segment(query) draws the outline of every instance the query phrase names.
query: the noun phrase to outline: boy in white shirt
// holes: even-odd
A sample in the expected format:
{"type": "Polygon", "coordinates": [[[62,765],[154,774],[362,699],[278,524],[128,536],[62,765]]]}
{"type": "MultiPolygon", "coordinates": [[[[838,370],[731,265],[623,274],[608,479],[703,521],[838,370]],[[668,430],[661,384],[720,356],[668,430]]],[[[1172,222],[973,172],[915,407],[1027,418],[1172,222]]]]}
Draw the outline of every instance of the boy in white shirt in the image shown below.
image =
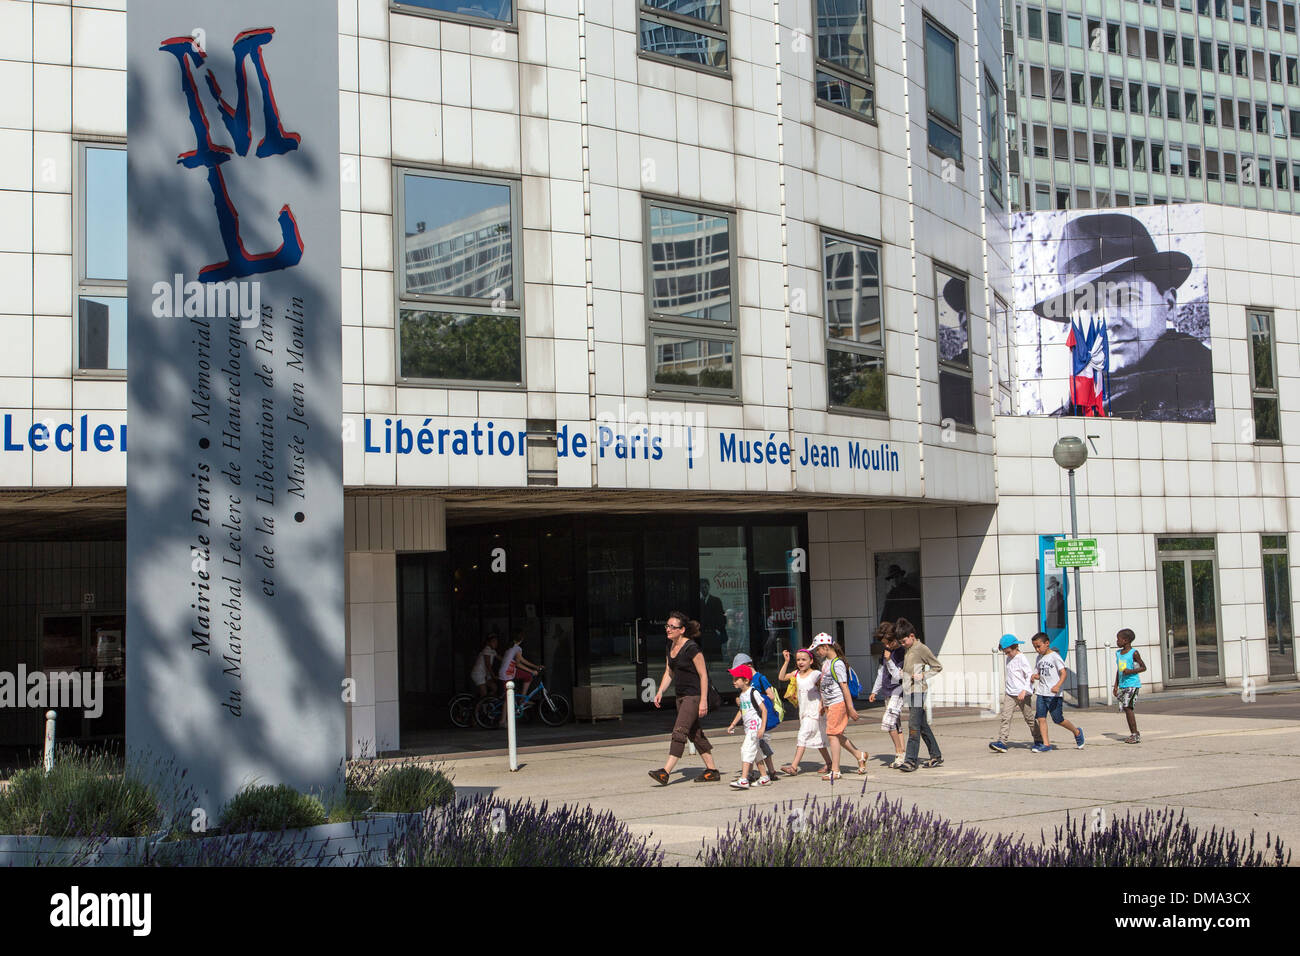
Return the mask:
{"type": "MultiPolygon", "coordinates": [[[[748,665],[741,665],[728,670],[733,679],[733,685],[738,692],[737,703],[747,733],[741,747],[742,768],[740,776],[729,785],[734,789],[743,790],[751,786],[749,774],[760,753],[759,742],[763,735],[766,723],[767,703],[764,697],[753,689],[751,682],[754,672],[748,665]]],[[[757,786],[767,786],[772,782],[768,773],[762,773],[757,786]]]]}
{"type": "Polygon", "coordinates": [[[1036,745],[1041,743],[1041,736],[1034,715],[1033,693],[1031,683],[1034,671],[1025,655],[1018,650],[1021,643],[1013,635],[1007,634],[1000,639],[999,648],[1005,655],[1005,690],[1000,711],[1000,727],[998,740],[989,744],[990,749],[998,753],[1007,753],[1012,713],[1018,711],[1026,722],[1036,745]]]}
{"type": "Polygon", "coordinates": [[[1062,658],[1052,648],[1047,634],[1040,632],[1031,639],[1038,656],[1035,667],[1037,673],[1030,679],[1037,682],[1036,716],[1042,741],[1031,748],[1031,752],[1042,753],[1053,749],[1049,741],[1047,717],[1051,716],[1052,720],[1063,727],[1074,736],[1077,749],[1084,749],[1084,733],[1063,716],[1063,700],[1062,691],[1068,671],[1062,658]]]}

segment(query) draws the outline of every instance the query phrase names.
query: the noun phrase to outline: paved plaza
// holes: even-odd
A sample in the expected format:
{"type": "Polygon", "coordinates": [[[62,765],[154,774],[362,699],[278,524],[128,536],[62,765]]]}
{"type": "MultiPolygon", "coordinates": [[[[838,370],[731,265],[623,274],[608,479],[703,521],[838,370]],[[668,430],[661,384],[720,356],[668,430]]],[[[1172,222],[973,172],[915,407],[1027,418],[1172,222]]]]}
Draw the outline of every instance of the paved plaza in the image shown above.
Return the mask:
{"type": "MultiPolygon", "coordinates": [[[[937,718],[935,728],[946,761],[943,767],[904,774],[885,766],[894,756],[874,709],[850,729],[850,738],[873,754],[866,779],[851,772],[833,786],[817,778],[817,756],[804,757],[805,774],[742,793],[726,786],[739,768],[740,736],[727,736],[723,730],[732,713],[726,707],[707,726],[725,782],[693,783],[703,768],[698,757],[685,756],[668,787],[656,786],[646,772],[662,765],[669,736],[561,745],[569,749],[522,752],[519,772],[509,772],[506,756],[493,752],[444,758],[460,792],[584,804],[611,811],[638,833],[652,833],[664,846],[670,863],[692,863],[701,844],[752,804],[771,805],[811,794],[874,801],[879,793],[990,831],[1025,834],[1037,840],[1039,833],[1100,808],[1109,814],[1170,806],[1183,809],[1196,827],[1231,827],[1241,834],[1270,832],[1300,851],[1300,693],[1262,695],[1251,705],[1234,698],[1152,701],[1152,711],[1138,712],[1143,744],[1127,746],[1124,719],[1112,706],[1067,715],[1086,732],[1087,746],[1079,752],[1066,734],[1052,739],[1061,749],[1042,755],[1029,753],[1023,724],[1012,729],[1013,750],[999,756],[986,746],[996,736],[997,720],[964,715],[937,718]]],[[[796,725],[790,721],[771,736],[779,765],[792,757],[796,725]]]]}

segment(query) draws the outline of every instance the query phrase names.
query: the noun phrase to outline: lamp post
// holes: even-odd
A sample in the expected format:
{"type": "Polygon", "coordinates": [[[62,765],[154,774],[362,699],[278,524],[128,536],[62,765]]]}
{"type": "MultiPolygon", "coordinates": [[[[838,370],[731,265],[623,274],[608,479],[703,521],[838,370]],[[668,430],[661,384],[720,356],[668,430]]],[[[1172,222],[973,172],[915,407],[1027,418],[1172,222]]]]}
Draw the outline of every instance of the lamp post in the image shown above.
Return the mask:
{"type": "MultiPolygon", "coordinates": [[[[1086,462],[1088,455],[1087,447],[1083,439],[1075,436],[1064,436],[1055,443],[1052,454],[1057,464],[1068,471],[1070,495],[1071,531],[1073,539],[1078,539],[1078,529],[1075,484],[1075,471],[1086,462]]],[[[1079,706],[1086,709],[1089,705],[1089,693],[1087,667],[1087,648],[1083,630],[1080,573],[1077,564],[1074,569],[1076,628],[1076,664],[1079,676],[1078,693],[1079,706]]]]}

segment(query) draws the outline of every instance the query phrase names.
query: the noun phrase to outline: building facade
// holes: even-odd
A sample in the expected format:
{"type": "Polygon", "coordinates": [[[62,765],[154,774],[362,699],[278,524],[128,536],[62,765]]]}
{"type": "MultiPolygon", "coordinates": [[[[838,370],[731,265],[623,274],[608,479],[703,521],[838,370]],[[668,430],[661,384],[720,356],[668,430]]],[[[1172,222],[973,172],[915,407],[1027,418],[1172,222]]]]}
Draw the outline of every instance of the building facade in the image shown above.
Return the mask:
{"type": "Polygon", "coordinates": [[[1300,212],[1300,49],[1296,4],[1277,0],[1140,0],[1050,0],[1034,3],[1008,1],[1004,6],[1009,35],[1014,34],[1016,76],[1007,78],[1016,91],[1018,117],[1010,132],[1019,159],[1011,190],[1017,210],[1085,209],[1204,201],[1264,210],[1300,212]]]}
{"type": "MultiPolygon", "coordinates": [[[[1082,576],[1089,677],[1100,694],[1115,628],[1133,626],[1155,687],[1292,677],[1287,445],[1300,405],[1286,372],[1298,367],[1291,217],[1208,207],[1198,225],[1213,358],[1213,421],[1141,421],[1056,415],[1041,405],[1061,350],[1032,365],[1027,315],[1063,263],[1044,263],[1042,281],[1020,282],[1035,240],[1015,238],[1005,145],[1003,16],[995,3],[870,4],[865,0],[409,3],[340,0],[344,467],[348,663],[358,694],[348,713],[353,753],[392,750],[446,724],[447,697],[469,687],[469,667],[487,636],[520,637],[553,686],[621,684],[627,708],[643,707],[663,665],[663,620],[675,609],[696,616],[715,680],[740,650],[774,673],[782,650],[828,629],[869,679],[872,631],[882,617],[909,616],[946,663],[951,699],[978,702],[996,695],[995,640],[1048,627],[1074,646],[1074,592],[1049,566],[1050,542],[1070,528],[1064,476],[1049,457],[1057,436],[1094,434],[1094,456],[1080,473],[1080,532],[1098,535],[1107,564],[1082,576]],[[1276,359],[1267,385],[1253,347],[1266,327],[1276,359]],[[1242,428],[1273,400],[1277,438],[1242,428]],[[1235,236],[1264,243],[1243,259],[1235,236]]],[[[17,92],[0,107],[0,625],[0,669],[103,669],[114,694],[123,695],[125,556],[125,2],[0,3],[0,72],[17,92]]],[[[0,742],[38,740],[39,714],[0,709],[0,742]]],[[[70,734],[119,734],[121,717],[110,712],[70,734]]]]}

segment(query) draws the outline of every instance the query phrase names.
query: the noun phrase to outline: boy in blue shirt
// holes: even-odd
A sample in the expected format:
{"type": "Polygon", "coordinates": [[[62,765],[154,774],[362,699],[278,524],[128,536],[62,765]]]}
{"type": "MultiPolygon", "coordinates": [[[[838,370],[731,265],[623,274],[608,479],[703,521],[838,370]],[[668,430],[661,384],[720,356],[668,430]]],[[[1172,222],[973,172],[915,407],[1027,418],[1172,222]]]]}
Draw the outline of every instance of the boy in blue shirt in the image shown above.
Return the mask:
{"type": "Polygon", "coordinates": [[[1130,735],[1124,742],[1130,744],[1140,744],[1140,734],[1137,727],[1134,708],[1134,703],[1139,692],[1141,683],[1139,675],[1147,671],[1144,662],[1133,646],[1135,635],[1131,629],[1125,628],[1117,632],[1116,676],[1113,694],[1116,698],[1127,719],[1130,735]]]}

